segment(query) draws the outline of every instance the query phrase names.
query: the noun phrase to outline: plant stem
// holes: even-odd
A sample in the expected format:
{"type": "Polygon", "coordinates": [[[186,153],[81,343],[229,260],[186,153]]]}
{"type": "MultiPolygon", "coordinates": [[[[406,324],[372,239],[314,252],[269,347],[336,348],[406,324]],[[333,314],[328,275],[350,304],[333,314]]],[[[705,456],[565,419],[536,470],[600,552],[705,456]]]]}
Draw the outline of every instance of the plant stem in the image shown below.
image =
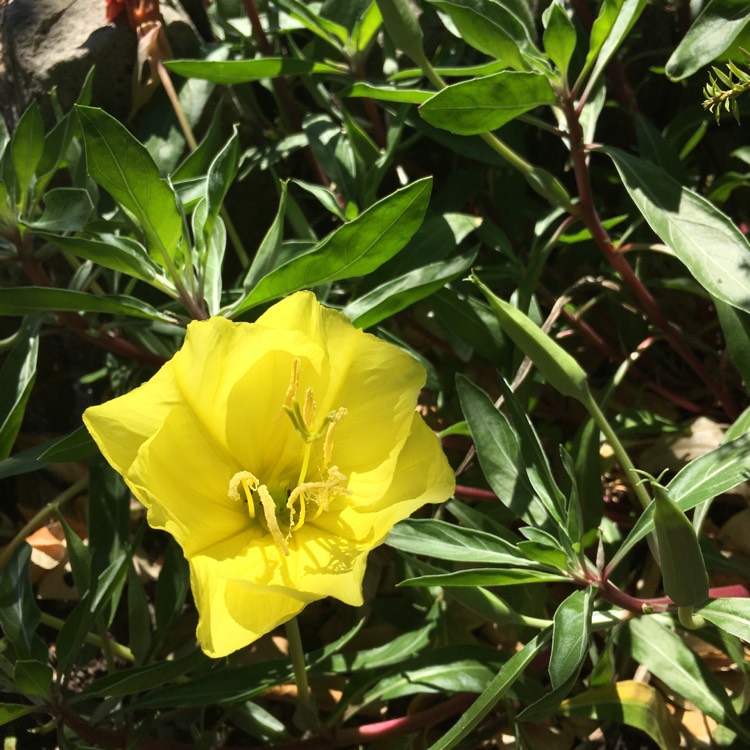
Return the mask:
{"type": "Polygon", "coordinates": [[[285,627],[288,643],[290,659],[293,667],[297,689],[297,717],[304,729],[318,729],[319,721],[312,700],[307,675],[304,652],[297,618],[295,617],[285,623],[285,627]]]}
{"type": "Polygon", "coordinates": [[[47,504],[30,519],[13,538],[0,554],[0,572],[4,569],[12,557],[15,550],[23,544],[26,538],[43,526],[46,522],[61,506],[81,493],[88,486],[89,480],[88,475],[83,478],[63,491],[52,501],[47,504]]]}
{"type": "MultiPolygon", "coordinates": [[[[88,632],[84,638],[85,642],[102,649],[109,649],[110,653],[124,660],[132,663],[135,662],[135,656],[129,648],[109,638],[104,639],[99,635],[88,632]]],[[[65,621],[47,613],[41,611],[41,623],[59,631],[65,623],[65,621]]]]}
{"type": "Polygon", "coordinates": [[[650,505],[651,500],[634,465],[616,433],[598,406],[591,394],[584,405],[614,451],[635,493],[644,509],[650,505]]]}
{"type": "Polygon", "coordinates": [[[739,409],[724,387],[710,376],[693,352],[686,346],[649,291],[635,273],[623,254],[616,250],[595,208],[581,124],[572,97],[568,96],[561,100],[568,124],[571,155],[580,201],[580,216],[591,233],[593,239],[611,266],[623,279],[640,305],[646,316],[659,328],[663,331],[666,339],[672,347],[693,370],[723,407],[728,416],[734,421],[739,413],[739,409]]]}

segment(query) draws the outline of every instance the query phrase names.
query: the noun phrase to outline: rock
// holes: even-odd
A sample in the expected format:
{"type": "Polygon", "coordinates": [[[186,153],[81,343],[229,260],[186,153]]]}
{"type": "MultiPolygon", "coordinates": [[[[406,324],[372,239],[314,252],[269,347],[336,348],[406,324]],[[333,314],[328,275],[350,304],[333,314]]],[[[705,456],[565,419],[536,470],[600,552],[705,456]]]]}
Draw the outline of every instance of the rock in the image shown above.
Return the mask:
{"type": "MultiPolygon", "coordinates": [[[[106,23],[104,2],[88,0],[11,0],[2,13],[2,48],[0,58],[0,77],[3,82],[0,92],[0,107],[8,125],[12,128],[31,101],[37,98],[48,125],[54,122],[50,103],[46,95],[55,87],[63,111],[67,111],[76,100],[86,75],[92,66],[96,66],[93,87],[93,105],[102,107],[120,120],[125,120],[130,110],[132,72],[136,54],[136,36],[123,16],[114,23],[106,23]]],[[[162,12],[168,37],[175,56],[195,56],[200,44],[198,35],[185,11],[162,4],[162,12]]]]}

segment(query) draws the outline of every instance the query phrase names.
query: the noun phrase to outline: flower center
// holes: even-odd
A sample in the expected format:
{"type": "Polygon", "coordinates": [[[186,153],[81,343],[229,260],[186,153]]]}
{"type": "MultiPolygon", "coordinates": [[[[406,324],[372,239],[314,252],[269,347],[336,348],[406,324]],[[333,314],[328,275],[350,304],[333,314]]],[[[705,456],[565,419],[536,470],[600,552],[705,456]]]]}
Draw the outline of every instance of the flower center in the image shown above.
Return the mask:
{"type": "Polygon", "coordinates": [[[312,388],[308,388],[301,403],[299,397],[300,358],[295,358],[292,363],[291,380],[284,399],[283,408],[303,442],[303,453],[299,472],[296,479],[270,478],[266,484],[249,471],[238,471],[229,482],[228,497],[239,502],[247,502],[249,515],[271,534],[274,542],[284,555],[288,555],[288,538],[307,521],[312,521],[328,510],[332,498],[351,493],[346,487],[347,477],[331,462],[335,427],[348,411],[343,407],[331,412],[318,422],[316,415],[316,404],[312,388]],[[310,466],[314,451],[316,456],[315,466],[310,466]]]}

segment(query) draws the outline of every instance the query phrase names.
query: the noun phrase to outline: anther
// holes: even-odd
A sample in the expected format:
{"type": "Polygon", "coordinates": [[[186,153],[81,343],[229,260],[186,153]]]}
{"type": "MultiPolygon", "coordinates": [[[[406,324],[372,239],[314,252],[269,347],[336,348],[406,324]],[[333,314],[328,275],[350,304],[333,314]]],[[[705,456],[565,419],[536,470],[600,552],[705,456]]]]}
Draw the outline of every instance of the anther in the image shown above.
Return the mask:
{"type": "Polygon", "coordinates": [[[257,491],[264,514],[267,525],[275,543],[286,557],[289,553],[285,538],[281,532],[276,515],[276,507],[273,499],[265,485],[260,485],[257,489],[257,491]]]}

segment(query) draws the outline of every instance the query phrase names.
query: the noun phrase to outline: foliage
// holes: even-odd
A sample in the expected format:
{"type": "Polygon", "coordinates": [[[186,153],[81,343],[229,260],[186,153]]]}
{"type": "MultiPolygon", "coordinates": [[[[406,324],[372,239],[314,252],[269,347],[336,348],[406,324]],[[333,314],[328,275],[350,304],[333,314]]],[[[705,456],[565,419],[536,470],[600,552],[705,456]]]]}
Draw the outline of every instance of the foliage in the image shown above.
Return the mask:
{"type": "MultiPolygon", "coordinates": [[[[197,131],[139,132],[92,105],[90,75],[73,110],[46,124],[33,103],[12,130],[0,122],[0,299],[5,351],[0,377],[0,473],[11,532],[0,556],[1,720],[14,736],[35,737],[47,747],[342,747],[394,742],[393,747],[488,747],[508,741],[521,748],[583,746],[596,730],[612,748],[635,737],[662,749],[699,745],[706,725],[716,746],[748,746],[750,602],[745,481],[750,470],[746,383],[750,381],[750,287],[747,200],[750,179],[734,162],[750,163],[739,120],[745,97],[723,98],[738,120],[717,127],[700,105],[708,65],[733,90],[742,81],[750,8],[739,0],[709,0],[692,22],[685,2],[546,0],[535,14],[524,0],[216,1],[208,9],[214,39],[200,60],[152,60],[186,97],[194,80],[212,82],[197,131]],[[177,545],[149,527],[120,478],[103,462],[79,420],[84,406],[129,392],[175,354],[190,320],[215,316],[253,322],[274,302],[301,289],[419,359],[429,374],[420,409],[440,437],[458,477],[455,498],[400,524],[369,560],[363,608],[326,600],[310,605],[299,618],[312,703],[290,642],[279,635],[215,661],[197,649],[188,567],[177,545]],[[297,691],[296,713],[286,700],[297,691]]],[[[160,115],[181,106],[162,89],[143,106],[160,115]]]]}

